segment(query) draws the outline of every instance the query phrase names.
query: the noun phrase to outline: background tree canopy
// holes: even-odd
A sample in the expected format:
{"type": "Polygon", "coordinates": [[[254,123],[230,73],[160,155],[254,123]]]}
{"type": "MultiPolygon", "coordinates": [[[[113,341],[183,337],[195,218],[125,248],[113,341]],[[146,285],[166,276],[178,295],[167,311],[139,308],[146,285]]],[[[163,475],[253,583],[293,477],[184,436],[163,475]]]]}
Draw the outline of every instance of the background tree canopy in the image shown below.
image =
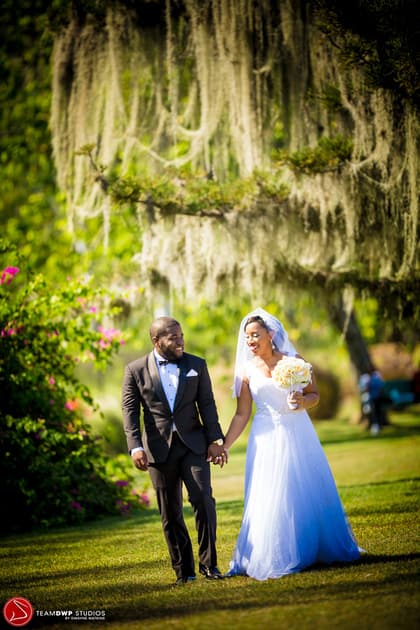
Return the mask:
{"type": "Polygon", "coordinates": [[[226,281],[246,288],[255,274],[269,288],[288,281],[311,282],[330,292],[351,286],[376,295],[391,312],[415,317],[415,288],[418,281],[418,158],[419,54],[415,23],[415,2],[350,2],[344,7],[334,1],[278,2],[98,2],[3,3],[2,100],[14,106],[2,108],[2,161],[7,191],[2,200],[9,230],[21,232],[28,243],[38,238],[37,256],[52,261],[40,245],[40,232],[60,231],[58,241],[68,250],[67,226],[73,234],[73,250],[94,257],[101,243],[126,262],[137,252],[144,280],[153,285],[158,278],[178,289],[195,291],[204,287],[212,294],[226,281]],[[65,194],[63,202],[54,189],[56,174],[51,163],[52,140],[59,187],[65,194]],[[171,232],[171,248],[156,260],[154,255],[171,232]],[[43,203],[42,212],[31,212],[31,204],[43,203]],[[183,280],[185,266],[191,267],[187,284],[183,280]],[[51,140],[47,124],[52,102],[51,140]],[[63,206],[69,225],[62,224],[63,206]],[[77,156],[82,151],[93,159],[77,156]]]}
{"type": "Polygon", "coordinates": [[[329,296],[349,287],[375,295],[391,314],[418,317],[415,292],[419,278],[418,227],[419,124],[418,53],[412,20],[414,3],[386,3],[358,3],[344,10],[334,2],[214,2],[119,3],[97,5],[95,14],[83,2],[54,37],[52,121],[53,143],[59,186],[66,193],[68,217],[75,235],[94,225],[108,247],[117,208],[127,203],[138,223],[137,257],[143,279],[150,285],[162,282],[189,295],[206,292],[214,296],[222,285],[247,291],[252,277],[270,292],[277,284],[311,282],[329,296]]]}

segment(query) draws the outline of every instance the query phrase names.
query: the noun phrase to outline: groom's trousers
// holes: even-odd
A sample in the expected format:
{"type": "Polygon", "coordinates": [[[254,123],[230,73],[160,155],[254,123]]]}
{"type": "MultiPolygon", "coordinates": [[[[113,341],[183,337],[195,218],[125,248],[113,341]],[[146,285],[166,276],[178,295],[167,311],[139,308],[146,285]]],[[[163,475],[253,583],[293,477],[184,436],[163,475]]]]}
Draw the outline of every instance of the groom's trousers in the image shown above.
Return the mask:
{"type": "Polygon", "coordinates": [[[217,567],[216,544],[216,516],[215,503],[212,493],[210,474],[210,465],[206,460],[206,454],[198,455],[188,449],[175,431],[167,460],[163,463],[149,465],[149,472],[156,494],[164,533],[173,567],[177,577],[195,576],[195,567],[191,541],[184,519],[183,510],[182,482],[186,485],[189,500],[193,508],[194,512],[199,548],[198,552],[199,562],[209,567],[217,567]]]}

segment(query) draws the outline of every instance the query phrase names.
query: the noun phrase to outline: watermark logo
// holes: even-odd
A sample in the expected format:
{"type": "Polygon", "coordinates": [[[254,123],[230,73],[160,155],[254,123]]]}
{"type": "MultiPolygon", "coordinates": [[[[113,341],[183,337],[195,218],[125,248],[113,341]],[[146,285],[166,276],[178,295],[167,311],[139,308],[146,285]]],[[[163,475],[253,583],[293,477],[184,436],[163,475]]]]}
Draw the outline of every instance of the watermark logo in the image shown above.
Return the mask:
{"type": "Polygon", "coordinates": [[[106,610],[35,610],[29,600],[19,596],[9,599],[3,607],[3,614],[7,623],[14,627],[22,627],[27,625],[34,616],[43,618],[52,617],[58,618],[66,622],[71,621],[79,621],[83,622],[88,621],[106,621],[106,610]]]}
{"type": "Polygon", "coordinates": [[[22,597],[13,597],[7,601],[3,608],[3,614],[7,623],[14,627],[22,627],[28,624],[32,619],[34,612],[32,604],[26,599],[22,597]]]}

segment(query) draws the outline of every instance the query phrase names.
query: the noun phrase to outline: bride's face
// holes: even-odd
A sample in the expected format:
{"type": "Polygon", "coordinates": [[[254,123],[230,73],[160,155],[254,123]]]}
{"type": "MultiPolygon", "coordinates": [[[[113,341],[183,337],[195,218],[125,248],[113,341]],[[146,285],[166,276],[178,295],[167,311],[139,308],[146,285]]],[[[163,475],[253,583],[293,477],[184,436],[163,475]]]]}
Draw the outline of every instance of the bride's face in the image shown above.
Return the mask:
{"type": "Polygon", "coordinates": [[[245,334],[246,342],[252,353],[256,356],[267,353],[269,350],[271,353],[271,338],[269,332],[262,326],[256,322],[252,322],[247,325],[245,330],[245,334]]]}

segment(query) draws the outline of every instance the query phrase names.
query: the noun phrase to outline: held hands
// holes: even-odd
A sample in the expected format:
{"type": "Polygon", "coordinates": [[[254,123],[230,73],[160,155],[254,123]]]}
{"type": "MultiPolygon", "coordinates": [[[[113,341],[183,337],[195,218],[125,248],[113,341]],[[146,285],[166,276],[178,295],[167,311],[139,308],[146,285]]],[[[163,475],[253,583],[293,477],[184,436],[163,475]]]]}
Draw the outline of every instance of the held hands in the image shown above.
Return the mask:
{"type": "Polygon", "coordinates": [[[228,460],[228,452],[223,445],[219,446],[219,445],[213,443],[208,447],[207,456],[207,461],[212,463],[216,465],[220,465],[221,469],[228,460]]]}
{"type": "Polygon", "coordinates": [[[132,460],[136,468],[143,471],[147,471],[148,469],[148,459],[146,454],[145,451],[138,451],[132,455],[132,460]]]}

